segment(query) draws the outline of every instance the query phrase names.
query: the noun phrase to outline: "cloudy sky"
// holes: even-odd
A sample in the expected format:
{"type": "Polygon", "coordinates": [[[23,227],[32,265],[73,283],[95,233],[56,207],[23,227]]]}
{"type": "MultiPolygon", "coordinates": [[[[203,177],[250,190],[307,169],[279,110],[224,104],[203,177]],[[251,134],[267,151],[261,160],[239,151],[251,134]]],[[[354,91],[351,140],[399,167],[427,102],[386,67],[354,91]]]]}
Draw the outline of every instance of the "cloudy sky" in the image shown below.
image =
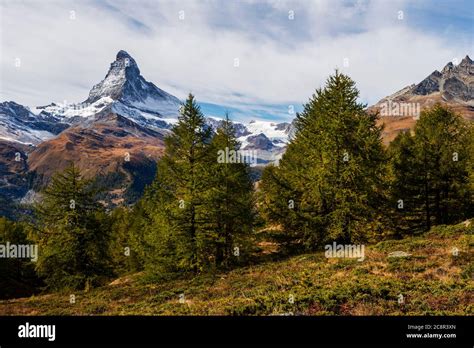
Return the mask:
{"type": "Polygon", "coordinates": [[[359,0],[355,1],[217,0],[213,1],[193,0],[130,0],[126,1],[86,0],[78,1],[0,0],[0,101],[11,100],[30,106],[44,105],[53,102],[79,102],[85,100],[91,87],[102,79],[118,51],[122,48],[135,58],[144,78],[182,99],[191,91],[202,104],[206,114],[218,115],[228,108],[237,119],[271,118],[276,120],[289,119],[288,105],[294,105],[297,110],[337,67],[357,82],[362,101],[370,104],[412,83],[418,82],[436,69],[441,69],[449,61],[460,61],[467,53],[473,58],[474,4],[471,0],[359,0]]]}

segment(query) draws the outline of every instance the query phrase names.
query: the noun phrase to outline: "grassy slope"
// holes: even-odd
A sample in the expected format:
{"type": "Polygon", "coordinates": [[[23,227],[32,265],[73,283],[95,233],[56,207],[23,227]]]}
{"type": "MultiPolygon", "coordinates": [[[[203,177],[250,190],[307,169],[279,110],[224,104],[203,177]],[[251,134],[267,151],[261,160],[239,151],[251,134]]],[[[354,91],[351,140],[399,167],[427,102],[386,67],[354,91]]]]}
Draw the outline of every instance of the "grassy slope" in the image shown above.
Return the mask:
{"type": "Polygon", "coordinates": [[[69,293],[55,294],[5,301],[0,301],[0,315],[280,315],[284,314],[327,315],[474,315],[473,257],[472,252],[474,226],[461,225],[438,227],[422,236],[395,241],[386,241],[366,248],[364,262],[348,259],[326,259],[322,252],[297,256],[285,260],[252,266],[213,276],[203,275],[191,279],[175,280],[160,284],[145,284],[140,274],[120,278],[111,285],[86,292],[76,292],[76,304],[69,304],[69,293]],[[387,258],[388,253],[399,250],[411,253],[410,258],[387,258]],[[397,300],[399,294],[403,294],[406,303],[400,305],[397,300]],[[453,247],[459,248],[459,256],[453,256],[451,252],[453,247]],[[179,297],[181,293],[185,293],[185,302],[180,304],[179,297]],[[294,295],[294,303],[289,302],[290,295],[294,295]]]}

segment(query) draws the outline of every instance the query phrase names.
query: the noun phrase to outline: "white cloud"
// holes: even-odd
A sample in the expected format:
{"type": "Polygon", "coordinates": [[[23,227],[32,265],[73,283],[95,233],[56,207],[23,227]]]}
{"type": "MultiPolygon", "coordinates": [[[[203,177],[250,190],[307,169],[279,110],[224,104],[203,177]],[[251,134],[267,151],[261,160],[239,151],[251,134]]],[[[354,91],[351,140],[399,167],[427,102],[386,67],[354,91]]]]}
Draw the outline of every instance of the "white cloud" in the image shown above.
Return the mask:
{"type": "Polygon", "coordinates": [[[361,91],[361,98],[371,103],[407,85],[420,80],[455,57],[462,58],[471,49],[461,42],[449,41],[409,26],[409,11],[403,20],[397,20],[398,11],[405,8],[405,1],[359,1],[349,5],[345,2],[327,1],[219,1],[207,2],[186,0],[182,1],[116,1],[112,3],[86,1],[1,1],[1,8],[1,100],[13,100],[26,105],[40,105],[55,101],[77,102],[86,99],[89,89],[103,78],[117,51],[124,48],[135,58],[145,78],[182,99],[191,90],[200,101],[236,106],[243,103],[256,105],[304,103],[337,67],[352,77],[361,91]],[[288,18],[288,10],[295,10],[295,18],[292,22],[288,18]],[[21,68],[14,67],[15,58],[21,58],[21,68]],[[239,58],[240,67],[234,68],[234,58],[239,58]],[[181,9],[185,15],[185,20],[178,19],[181,9]],[[349,67],[343,67],[344,58],[348,58],[349,67]],[[71,11],[75,11],[75,20],[70,19],[71,11]]]}

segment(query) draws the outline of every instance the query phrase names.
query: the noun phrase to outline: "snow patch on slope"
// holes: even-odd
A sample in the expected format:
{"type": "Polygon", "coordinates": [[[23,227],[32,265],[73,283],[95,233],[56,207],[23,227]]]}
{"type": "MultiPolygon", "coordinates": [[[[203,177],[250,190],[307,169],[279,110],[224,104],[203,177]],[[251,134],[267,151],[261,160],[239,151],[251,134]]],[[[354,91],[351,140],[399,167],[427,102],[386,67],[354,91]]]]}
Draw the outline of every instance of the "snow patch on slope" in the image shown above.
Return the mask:
{"type": "Polygon", "coordinates": [[[106,107],[113,103],[113,99],[109,97],[104,97],[91,104],[87,103],[69,104],[56,104],[54,103],[44,107],[36,107],[35,110],[41,113],[51,115],[66,122],[70,122],[70,119],[77,118],[75,117],[85,118],[93,116],[101,111],[106,107]]]}

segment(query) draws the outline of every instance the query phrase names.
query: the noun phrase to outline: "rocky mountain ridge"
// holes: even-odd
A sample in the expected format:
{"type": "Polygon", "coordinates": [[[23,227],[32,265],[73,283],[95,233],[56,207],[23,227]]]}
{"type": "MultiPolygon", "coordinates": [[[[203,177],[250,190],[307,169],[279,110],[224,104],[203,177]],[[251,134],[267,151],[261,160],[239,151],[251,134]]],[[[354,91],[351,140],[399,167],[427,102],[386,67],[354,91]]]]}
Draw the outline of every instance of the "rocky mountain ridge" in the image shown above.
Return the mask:
{"type": "Polygon", "coordinates": [[[457,65],[452,62],[447,63],[441,71],[435,70],[419,83],[408,86],[382,99],[377,103],[369,108],[369,110],[378,111],[381,116],[380,123],[384,123],[385,127],[383,136],[384,140],[387,144],[396,137],[399,132],[412,129],[420,115],[421,111],[432,106],[437,103],[441,103],[451,108],[463,116],[467,120],[474,121],[474,63],[467,54],[457,65]]]}

